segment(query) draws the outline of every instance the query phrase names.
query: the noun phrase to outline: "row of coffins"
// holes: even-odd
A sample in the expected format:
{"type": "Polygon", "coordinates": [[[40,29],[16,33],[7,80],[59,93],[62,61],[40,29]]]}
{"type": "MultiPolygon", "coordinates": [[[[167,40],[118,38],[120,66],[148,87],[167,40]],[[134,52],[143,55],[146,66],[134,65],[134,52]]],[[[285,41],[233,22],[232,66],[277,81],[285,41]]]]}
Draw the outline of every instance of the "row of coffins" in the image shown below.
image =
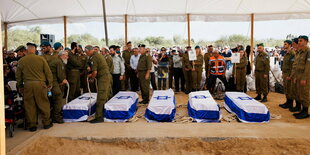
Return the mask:
{"type": "MultiPolygon", "coordinates": [[[[225,92],[224,107],[228,112],[235,114],[240,122],[250,123],[254,122],[258,123],[269,122],[270,114],[266,106],[244,93],[236,92],[225,92]]],[[[198,92],[193,92],[188,95],[188,105],[187,103],[188,115],[196,122],[220,122],[221,118],[221,112],[220,107],[209,92],[210,91],[196,91],[198,92]]],[[[164,90],[154,91],[145,112],[145,117],[148,122],[173,122],[176,114],[176,99],[173,90],[169,89],[170,90],[164,90]]],[[[134,92],[129,92],[121,91],[108,101],[104,106],[104,120],[108,122],[125,122],[134,116],[137,110],[138,94],[134,92]]],[[[64,105],[63,110],[64,122],[75,122],[86,121],[90,115],[94,115],[96,104],[96,93],[87,93],[64,105]]]]}

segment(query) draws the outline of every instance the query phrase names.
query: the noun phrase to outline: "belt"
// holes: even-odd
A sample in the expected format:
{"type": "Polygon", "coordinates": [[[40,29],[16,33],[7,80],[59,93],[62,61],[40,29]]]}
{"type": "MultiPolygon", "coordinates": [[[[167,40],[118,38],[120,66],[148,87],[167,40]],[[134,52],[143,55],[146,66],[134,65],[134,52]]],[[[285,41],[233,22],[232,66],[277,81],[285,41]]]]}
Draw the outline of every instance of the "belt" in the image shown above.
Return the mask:
{"type": "Polygon", "coordinates": [[[72,71],[81,71],[78,69],[73,69],[69,70],[69,72],[72,71]]]}

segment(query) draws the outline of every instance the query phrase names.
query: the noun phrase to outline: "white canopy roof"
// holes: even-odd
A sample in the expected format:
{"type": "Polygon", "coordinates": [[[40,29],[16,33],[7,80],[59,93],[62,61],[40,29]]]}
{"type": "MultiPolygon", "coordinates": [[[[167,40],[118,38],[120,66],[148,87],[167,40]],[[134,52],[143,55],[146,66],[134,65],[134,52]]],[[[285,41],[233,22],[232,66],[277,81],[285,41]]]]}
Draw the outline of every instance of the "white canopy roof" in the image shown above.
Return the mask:
{"type": "MultiPolygon", "coordinates": [[[[124,15],[128,14],[128,22],[156,22],[175,21],[182,22],[186,21],[186,14],[191,14],[191,21],[250,21],[250,14],[255,13],[255,21],[268,20],[302,19],[310,19],[310,0],[106,0],[106,11],[108,19],[108,22],[124,22],[124,15]]],[[[63,23],[63,16],[67,16],[68,22],[77,22],[102,21],[103,10],[101,0],[0,0],[0,6],[2,21],[7,22],[12,25],[20,24],[23,25],[28,24],[51,23],[63,23]]]]}

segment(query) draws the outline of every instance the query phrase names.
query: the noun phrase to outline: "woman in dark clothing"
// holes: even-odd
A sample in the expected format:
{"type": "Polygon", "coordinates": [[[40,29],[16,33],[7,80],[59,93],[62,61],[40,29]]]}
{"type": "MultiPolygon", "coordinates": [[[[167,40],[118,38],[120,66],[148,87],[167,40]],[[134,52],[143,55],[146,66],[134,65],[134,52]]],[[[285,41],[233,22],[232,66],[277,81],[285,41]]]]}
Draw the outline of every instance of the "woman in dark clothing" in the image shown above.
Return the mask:
{"type": "Polygon", "coordinates": [[[251,67],[249,58],[250,58],[251,47],[249,44],[246,48],[246,54],[248,61],[246,73],[247,75],[251,74],[251,67]]]}

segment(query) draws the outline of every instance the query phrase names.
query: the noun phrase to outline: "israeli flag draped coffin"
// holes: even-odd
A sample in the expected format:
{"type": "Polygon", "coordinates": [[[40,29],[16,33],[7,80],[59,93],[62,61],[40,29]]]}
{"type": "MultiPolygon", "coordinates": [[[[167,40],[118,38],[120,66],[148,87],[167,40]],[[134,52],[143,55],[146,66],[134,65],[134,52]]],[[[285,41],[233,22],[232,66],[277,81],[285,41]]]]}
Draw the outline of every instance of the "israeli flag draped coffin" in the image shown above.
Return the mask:
{"type": "Polygon", "coordinates": [[[173,90],[169,89],[170,90],[160,90],[154,91],[151,99],[145,113],[145,118],[150,122],[172,122],[174,119],[176,111],[176,107],[175,98],[173,90]]]}
{"type": "Polygon", "coordinates": [[[225,99],[224,97],[225,102],[224,107],[230,112],[236,114],[236,115],[241,122],[252,123],[250,122],[254,123],[269,122],[270,117],[270,113],[265,105],[257,101],[251,97],[244,93],[236,92],[226,92],[225,95],[225,99]]]}
{"type": "Polygon", "coordinates": [[[97,93],[86,93],[82,95],[68,103],[63,106],[63,118],[65,122],[75,122],[86,121],[89,116],[95,113],[96,107],[95,105],[97,97],[97,93]]]}
{"type": "Polygon", "coordinates": [[[132,117],[133,117],[136,112],[137,108],[138,96],[138,94],[134,92],[128,92],[122,91],[118,93],[105,104],[105,109],[104,116],[105,121],[112,122],[125,122],[132,117]]]}
{"type": "Polygon", "coordinates": [[[189,95],[188,104],[188,113],[190,117],[192,117],[195,122],[220,122],[221,115],[220,112],[220,108],[219,106],[208,91],[199,91],[195,92],[191,92],[189,95]]]}

